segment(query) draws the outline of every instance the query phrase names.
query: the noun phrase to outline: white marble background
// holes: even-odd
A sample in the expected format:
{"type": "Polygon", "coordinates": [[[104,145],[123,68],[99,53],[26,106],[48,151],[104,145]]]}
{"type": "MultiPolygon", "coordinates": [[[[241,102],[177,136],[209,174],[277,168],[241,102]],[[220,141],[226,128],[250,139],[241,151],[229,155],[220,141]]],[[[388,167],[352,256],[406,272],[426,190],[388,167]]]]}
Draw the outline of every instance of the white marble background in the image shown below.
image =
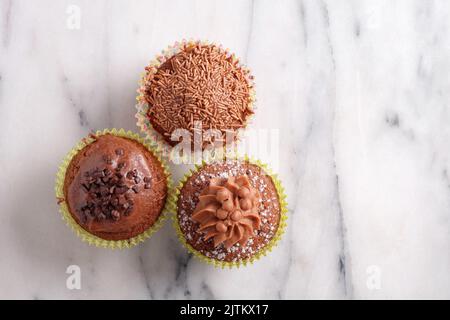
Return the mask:
{"type": "MultiPolygon", "coordinates": [[[[0,0],[0,298],[50,299],[131,298],[147,299],[186,298],[363,299],[372,298],[450,298],[450,2],[445,0],[263,1],[112,1],[0,0]],[[137,80],[147,62],[164,47],[182,38],[199,38],[217,41],[234,51],[254,72],[257,82],[258,110],[252,128],[280,130],[279,171],[287,190],[290,210],[288,231],[279,247],[271,254],[252,266],[237,270],[218,270],[192,259],[178,243],[171,225],[167,225],[154,237],[139,247],[124,251],[107,251],[85,245],[61,222],[53,192],[55,171],[63,156],[78,140],[92,130],[108,127],[120,127],[136,130],[133,107],[137,80]],[[82,290],[67,290],[65,269],[72,264],[80,265],[82,272],[82,290]],[[80,29],[71,29],[70,4],[81,10],[80,29]]],[[[173,166],[175,178],[179,178],[184,168],[173,166]]]]}

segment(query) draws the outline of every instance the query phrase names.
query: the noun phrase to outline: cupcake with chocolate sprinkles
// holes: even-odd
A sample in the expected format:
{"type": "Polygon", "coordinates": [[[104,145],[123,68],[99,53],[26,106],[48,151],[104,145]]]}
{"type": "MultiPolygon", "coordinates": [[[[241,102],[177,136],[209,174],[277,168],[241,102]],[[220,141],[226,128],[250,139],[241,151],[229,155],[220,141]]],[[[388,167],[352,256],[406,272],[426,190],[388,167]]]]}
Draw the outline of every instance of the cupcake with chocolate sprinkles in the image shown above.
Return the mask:
{"type": "Polygon", "coordinates": [[[245,128],[254,112],[254,106],[255,96],[252,76],[247,68],[240,64],[238,59],[220,46],[199,41],[183,41],[170,47],[147,66],[140,84],[137,108],[138,126],[149,135],[154,136],[153,128],[171,147],[179,143],[178,139],[172,139],[172,134],[178,129],[183,129],[190,134],[192,146],[194,139],[194,132],[199,131],[203,133],[212,129],[213,134],[203,134],[202,148],[227,141],[234,142],[237,138],[239,129],[245,128]]]}
{"type": "Polygon", "coordinates": [[[272,249],[280,238],[286,225],[286,206],[284,191],[276,175],[270,175],[267,167],[263,163],[246,160],[229,160],[221,162],[215,162],[199,166],[182,180],[176,192],[178,198],[175,225],[182,243],[196,256],[203,260],[216,266],[229,267],[245,265],[258,259],[272,249]]]}
{"type": "Polygon", "coordinates": [[[57,176],[56,193],[63,216],[68,223],[83,240],[102,247],[120,248],[129,247],[145,240],[161,225],[166,209],[166,204],[169,193],[169,174],[161,159],[157,156],[157,151],[146,145],[138,135],[120,130],[113,129],[92,134],[71,151],[61,166],[57,176]]]}

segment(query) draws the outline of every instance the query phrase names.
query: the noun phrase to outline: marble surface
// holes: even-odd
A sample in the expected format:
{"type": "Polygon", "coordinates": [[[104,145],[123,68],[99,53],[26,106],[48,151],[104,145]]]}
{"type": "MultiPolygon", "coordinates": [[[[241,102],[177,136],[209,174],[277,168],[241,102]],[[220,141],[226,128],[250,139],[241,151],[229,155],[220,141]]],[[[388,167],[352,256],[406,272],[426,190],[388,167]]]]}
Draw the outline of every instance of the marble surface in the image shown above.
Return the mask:
{"type": "MultiPolygon", "coordinates": [[[[130,299],[203,298],[339,299],[450,298],[450,98],[450,1],[373,0],[335,1],[183,1],[52,1],[0,0],[0,172],[0,298],[59,299],[119,298],[130,299]],[[252,128],[275,133],[274,150],[259,157],[277,167],[287,191],[289,203],[288,230],[279,246],[271,254],[252,266],[236,270],[217,270],[190,257],[177,241],[172,226],[168,224],[150,240],[130,250],[110,251],[90,247],[80,241],[61,220],[54,197],[54,176],[59,163],[68,150],[91,130],[114,126],[136,130],[134,114],[135,93],[139,76],[147,62],[164,47],[182,38],[198,38],[216,41],[231,49],[251,68],[256,78],[258,107],[252,128]],[[81,269],[81,290],[69,290],[66,286],[68,265],[78,265],[81,269]],[[79,26],[73,16],[80,15],[79,26]]],[[[186,168],[172,164],[175,179],[180,178],[186,168]]]]}

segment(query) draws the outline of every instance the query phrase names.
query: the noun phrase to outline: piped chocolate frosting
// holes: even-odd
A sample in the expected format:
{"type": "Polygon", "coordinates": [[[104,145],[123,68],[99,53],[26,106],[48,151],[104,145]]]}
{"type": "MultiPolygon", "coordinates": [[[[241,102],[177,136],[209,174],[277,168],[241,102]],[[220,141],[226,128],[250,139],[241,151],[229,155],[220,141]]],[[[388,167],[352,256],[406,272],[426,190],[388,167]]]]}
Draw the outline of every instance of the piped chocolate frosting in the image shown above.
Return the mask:
{"type": "Polygon", "coordinates": [[[228,249],[238,242],[241,245],[245,245],[249,238],[253,236],[255,230],[259,230],[261,221],[258,211],[260,196],[258,190],[251,186],[248,176],[244,175],[225,179],[217,178],[211,179],[209,186],[202,191],[199,197],[199,202],[192,216],[193,221],[200,223],[198,231],[204,233],[204,241],[213,238],[215,248],[222,243],[228,249]]]}
{"type": "MultiPolygon", "coordinates": [[[[190,176],[181,189],[177,204],[177,220],[181,231],[187,244],[207,258],[228,262],[239,261],[253,257],[266,247],[274,237],[279,227],[281,214],[281,207],[276,188],[272,179],[260,166],[243,161],[228,160],[223,162],[217,162],[205,165],[200,168],[190,176]],[[201,210],[199,206],[201,194],[208,195],[210,186],[217,184],[223,188],[230,178],[236,179],[241,176],[245,176],[252,187],[257,190],[260,199],[257,211],[260,221],[258,226],[256,218],[251,222],[255,223],[252,234],[244,244],[237,242],[229,248],[225,247],[225,241],[216,246],[214,242],[214,236],[205,240],[206,231],[199,231],[202,219],[197,217],[198,221],[194,221],[193,215],[201,210]]],[[[227,218],[217,220],[209,214],[209,218],[215,223],[219,220],[223,221],[232,220],[229,212],[234,210],[227,210],[227,218]]],[[[217,207],[223,204],[218,198],[211,200],[217,207]]],[[[207,227],[210,232],[215,232],[212,227],[207,227]]],[[[213,195],[217,195],[217,191],[210,190],[213,195]]],[[[236,196],[235,190],[233,191],[233,200],[236,196]]],[[[239,206],[245,208],[245,203],[243,207],[239,202],[239,206]]]]}

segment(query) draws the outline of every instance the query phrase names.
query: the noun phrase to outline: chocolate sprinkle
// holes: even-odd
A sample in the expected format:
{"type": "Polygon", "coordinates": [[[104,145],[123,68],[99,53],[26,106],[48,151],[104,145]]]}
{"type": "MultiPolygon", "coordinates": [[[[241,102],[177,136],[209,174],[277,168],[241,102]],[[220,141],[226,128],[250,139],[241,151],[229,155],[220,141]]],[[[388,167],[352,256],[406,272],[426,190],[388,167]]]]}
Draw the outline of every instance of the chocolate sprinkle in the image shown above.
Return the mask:
{"type": "Polygon", "coordinates": [[[238,62],[224,50],[215,45],[194,44],[183,47],[181,51],[177,53],[161,65],[154,76],[149,72],[144,94],[146,100],[151,107],[148,111],[148,115],[153,126],[169,137],[172,132],[179,128],[187,129],[193,134],[195,130],[195,121],[202,121],[203,128],[220,130],[221,135],[220,139],[224,139],[227,131],[239,129],[245,126],[249,117],[253,112],[251,105],[252,100],[250,92],[252,88],[251,81],[252,77],[246,69],[240,67],[238,62]]]}

